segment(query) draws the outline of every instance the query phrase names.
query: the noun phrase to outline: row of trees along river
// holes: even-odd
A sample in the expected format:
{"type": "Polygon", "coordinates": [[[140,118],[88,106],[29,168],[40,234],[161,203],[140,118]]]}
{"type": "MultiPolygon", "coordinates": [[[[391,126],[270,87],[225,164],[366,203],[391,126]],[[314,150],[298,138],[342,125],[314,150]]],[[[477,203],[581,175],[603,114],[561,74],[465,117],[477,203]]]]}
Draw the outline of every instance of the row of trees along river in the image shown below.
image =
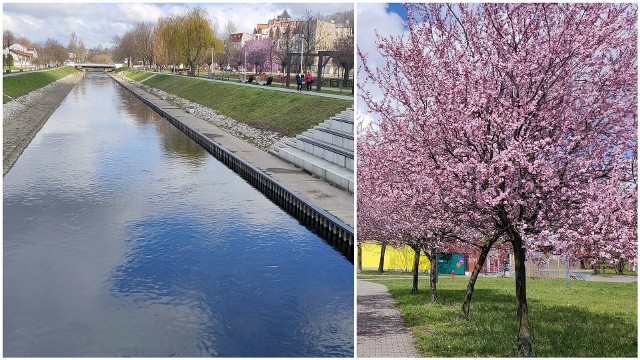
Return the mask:
{"type": "MultiPolygon", "coordinates": [[[[258,72],[285,71],[288,53],[304,51],[304,63],[306,69],[310,69],[315,59],[307,54],[322,50],[336,51],[335,55],[326,61],[330,61],[341,70],[343,78],[347,80],[354,65],[354,41],[353,34],[338,38],[329,45],[326,40],[328,36],[317,25],[319,20],[327,21],[334,20],[340,23],[353,25],[353,11],[340,12],[326,16],[315,14],[308,10],[296,21],[299,25],[285,27],[277,40],[269,39],[248,40],[243,47],[236,46],[231,39],[232,34],[238,33],[238,28],[232,21],[228,21],[220,31],[219,24],[212,23],[205,8],[195,7],[182,14],[159,19],[155,22],[137,22],[134,27],[123,34],[114,36],[112,48],[100,45],[94,48],[87,48],[83,40],[74,33],[70,34],[67,47],[57,39],[49,38],[41,43],[36,43],[24,36],[16,34],[9,30],[3,31],[3,49],[17,42],[25,47],[37,49],[39,57],[32,59],[33,66],[60,65],[67,61],[100,63],[111,62],[122,62],[126,59],[128,64],[141,64],[147,68],[163,69],[185,63],[193,76],[199,67],[210,66],[212,62],[225,67],[254,69],[258,72]]],[[[10,57],[4,56],[4,66],[11,65],[10,57]]]]}

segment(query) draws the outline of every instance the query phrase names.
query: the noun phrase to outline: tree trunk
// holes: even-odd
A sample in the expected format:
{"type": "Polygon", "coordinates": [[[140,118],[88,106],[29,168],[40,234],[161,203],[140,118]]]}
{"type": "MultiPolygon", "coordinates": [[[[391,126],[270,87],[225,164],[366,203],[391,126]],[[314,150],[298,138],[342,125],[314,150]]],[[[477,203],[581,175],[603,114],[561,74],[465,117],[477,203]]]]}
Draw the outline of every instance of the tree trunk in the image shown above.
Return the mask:
{"type": "Polygon", "coordinates": [[[480,271],[485,261],[490,250],[492,244],[481,247],[481,252],[478,260],[471,275],[464,299],[461,316],[464,320],[468,319],[469,313],[469,309],[475,284],[480,271]]]}
{"type": "Polygon", "coordinates": [[[435,303],[437,299],[437,283],[438,279],[437,260],[437,253],[434,249],[427,254],[429,258],[430,264],[430,279],[431,299],[431,303],[435,303]]]}
{"type": "Polygon", "coordinates": [[[362,271],[362,246],[361,244],[357,244],[357,271],[360,272],[362,271]]]}
{"type": "Polygon", "coordinates": [[[519,233],[512,229],[510,235],[512,241],[515,260],[516,294],[517,301],[518,331],[517,337],[518,341],[518,349],[522,357],[532,357],[532,347],[530,333],[530,327],[528,315],[528,308],[526,296],[526,277],[525,250],[519,233]]]}
{"type": "Polygon", "coordinates": [[[418,292],[418,278],[419,268],[420,254],[420,250],[419,246],[414,248],[415,253],[414,255],[413,276],[413,284],[411,292],[414,293],[418,292]]]}
{"type": "Polygon", "coordinates": [[[387,242],[382,242],[381,245],[380,261],[379,262],[378,272],[382,273],[384,270],[384,258],[387,244],[385,243],[387,242]]]}
{"type": "Polygon", "coordinates": [[[625,265],[623,260],[619,260],[615,265],[614,263],[614,269],[617,275],[622,275],[624,271],[624,265],[625,265]]]}
{"type": "Polygon", "coordinates": [[[349,70],[351,69],[344,68],[343,75],[343,86],[345,86],[346,88],[349,78],[349,70]]]}
{"type": "Polygon", "coordinates": [[[195,72],[194,61],[193,61],[189,59],[188,62],[189,68],[189,72],[188,70],[189,75],[193,77],[195,76],[195,72]]]}

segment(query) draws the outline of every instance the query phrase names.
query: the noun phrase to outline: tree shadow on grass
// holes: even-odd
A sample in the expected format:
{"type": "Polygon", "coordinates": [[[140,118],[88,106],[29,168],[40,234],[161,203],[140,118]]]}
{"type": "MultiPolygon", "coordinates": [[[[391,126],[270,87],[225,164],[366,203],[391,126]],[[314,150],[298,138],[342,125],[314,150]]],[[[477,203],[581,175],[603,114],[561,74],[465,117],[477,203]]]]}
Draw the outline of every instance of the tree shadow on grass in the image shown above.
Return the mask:
{"type": "MultiPolygon", "coordinates": [[[[410,292],[410,288],[389,287],[407,325],[413,332],[420,352],[425,356],[450,357],[465,357],[488,356],[511,357],[518,356],[516,345],[517,324],[515,295],[500,290],[476,288],[472,301],[469,320],[461,320],[460,313],[465,290],[455,290],[443,289],[438,290],[438,303],[429,304],[429,290],[422,290],[416,294],[410,292]]],[[[530,297],[528,300],[534,355],[539,357],[637,357],[637,315],[626,317],[613,312],[609,314],[597,313],[569,304],[560,306],[530,297]]]]}

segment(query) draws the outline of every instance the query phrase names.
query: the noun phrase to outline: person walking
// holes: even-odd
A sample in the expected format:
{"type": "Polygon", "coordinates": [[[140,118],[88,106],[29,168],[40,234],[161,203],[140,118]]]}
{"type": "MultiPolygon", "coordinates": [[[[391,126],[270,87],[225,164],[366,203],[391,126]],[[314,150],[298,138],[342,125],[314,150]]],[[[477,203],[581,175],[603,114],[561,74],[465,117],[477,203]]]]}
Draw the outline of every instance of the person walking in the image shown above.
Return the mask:
{"type": "Polygon", "coordinates": [[[304,77],[302,73],[298,73],[297,75],[296,73],[297,91],[300,92],[302,91],[303,76],[304,77]]]}
{"type": "Polygon", "coordinates": [[[312,72],[307,71],[306,78],[305,76],[305,80],[307,87],[307,91],[311,91],[313,80],[313,75],[310,73],[312,72]]]}

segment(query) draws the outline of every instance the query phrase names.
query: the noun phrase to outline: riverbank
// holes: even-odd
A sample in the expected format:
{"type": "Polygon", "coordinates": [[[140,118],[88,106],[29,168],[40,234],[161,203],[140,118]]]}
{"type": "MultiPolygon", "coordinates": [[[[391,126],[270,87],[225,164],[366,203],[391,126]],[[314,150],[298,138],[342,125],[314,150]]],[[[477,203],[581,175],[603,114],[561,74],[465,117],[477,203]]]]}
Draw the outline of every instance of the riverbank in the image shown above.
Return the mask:
{"type": "Polygon", "coordinates": [[[133,86],[119,77],[113,76],[113,78],[208,151],[296,218],[307,224],[347,256],[349,260],[353,260],[353,229],[355,221],[353,208],[354,202],[353,196],[266,152],[247,142],[232,135],[209,122],[185,111],[142,86],[133,86]]]}
{"type": "Polygon", "coordinates": [[[231,83],[223,81],[133,70],[117,72],[119,76],[123,76],[151,87],[213,110],[218,114],[233,119],[235,123],[247,125],[256,129],[269,132],[279,136],[295,136],[347,109],[353,107],[353,99],[340,96],[309,92],[298,93],[290,89],[273,88],[251,84],[231,83]]]}
{"type": "Polygon", "coordinates": [[[257,128],[220,114],[212,108],[205,106],[157,88],[151,87],[137,80],[123,75],[127,72],[115,72],[111,75],[119,80],[138,86],[144,90],[161,98],[175,106],[184,109],[192,109],[194,115],[199,118],[204,120],[238,138],[243,140],[264,151],[268,151],[273,146],[277,143],[286,141],[288,138],[280,133],[266,129],[257,128]]]}
{"type": "Polygon", "coordinates": [[[23,72],[3,75],[3,104],[5,104],[46,86],[58,80],[67,76],[78,72],[78,70],[71,66],[66,66],[64,67],[27,73],[23,72]]]}
{"type": "Polygon", "coordinates": [[[84,76],[84,72],[78,72],[60,79],[46,86],[11,101],[3,105],[3,177],[7,173],[37,133],[71,90],[84,76]]]}

